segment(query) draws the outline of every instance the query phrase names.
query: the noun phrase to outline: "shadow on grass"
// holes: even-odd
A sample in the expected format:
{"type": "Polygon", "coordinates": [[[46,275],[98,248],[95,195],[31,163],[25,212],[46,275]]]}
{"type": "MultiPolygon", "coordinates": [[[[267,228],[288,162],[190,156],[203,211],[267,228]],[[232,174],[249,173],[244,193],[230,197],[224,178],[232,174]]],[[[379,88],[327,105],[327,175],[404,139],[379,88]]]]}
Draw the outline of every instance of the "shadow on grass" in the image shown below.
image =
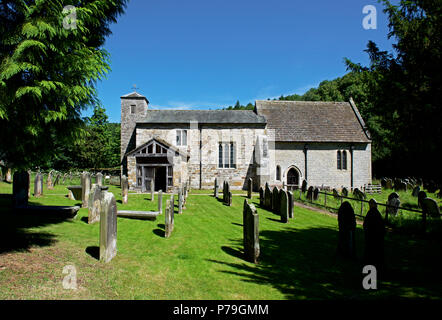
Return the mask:
{"type": "Polygon", "coordinates": [[[437,253],[441,248],[441,243],[436,243],[429,241],[410,241],[406,238],[395,235],[389,235],[386,239],[386,258],[387,270],[382,274],[378,274],[378,290],[364,290],[362,286],[362,280],[367,275],[362,273],[363,266],[362,259],[364,248],[364,237],[363,232],[359,227],[356,232],[356,241],[357,257],[353,259],[345,259],[336,254],[338,231],[333,228],[322,227],[299,230],[289,229],[276,231],[264,230],[260,232],[260,248],[261,252],[258,264],[254,265],[245,261],[244,257],[242,240],[230,240],[231,246],[222,246],[220,250],[237,259],[215,260],[208,260],[221,266],[219,272],[230,274],[239,278],[243,281],[266,285],[270,285],[285,295],[287,299],[361,299],[410,297],[437,298],[442,299],[442,295],[438,285],[442,279],[440,272],[440,261],[435,262],[437,253]]]}
{"type": "Polygon", "coordinates": [[[155,229],[154,228],[153,233],[156,235],[162,238],[166,237],[165,236],[165,230],[159,229],[155,229]]]}
{"type": "Polygon", "coordinates": [[[85,249],[85,252],[93,258],[97,260],[99,260],[99,247],[97,246],[90,246],[85,249]]]}
{"type": "Polygon", "coordinates": [[[83,222],[87,224],[88,224],[88,217],[82,217],[81,220],[83,222]]]}

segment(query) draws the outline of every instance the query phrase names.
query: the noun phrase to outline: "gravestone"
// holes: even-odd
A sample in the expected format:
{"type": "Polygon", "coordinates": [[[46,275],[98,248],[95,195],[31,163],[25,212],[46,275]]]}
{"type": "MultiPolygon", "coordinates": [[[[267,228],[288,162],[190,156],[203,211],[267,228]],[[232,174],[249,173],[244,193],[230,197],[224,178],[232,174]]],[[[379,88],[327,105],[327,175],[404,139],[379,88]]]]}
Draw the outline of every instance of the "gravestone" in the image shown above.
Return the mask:
{"type": "Polygon", "coordinates": [[[305,193],[307,189],[307,181],[305,180],[303,180],[301,188],[302,193],[305,193]]]}
{"type": "Polygon", "coordinates": [[[124,174],[121,178],[121,186],[122,198],[122,202],[123,204],[127,204],[128,202],[128,188],[129,190],[128,180],[126,176],[124,174]]]}
{"type": "Polygon", "coordinates": [[[179,188],[178,191],[178,214],[182,214],[183,200],[183,193],[182,188],[179,188]]]}
{"type": "Polygon", "coordinates": [[[162,214],[162,190],[159,190],[158,195],[158,210],[159,214],[162,214]]]}
{"type": "Polygon", "coordinates": [[[422,208],[422,204],[421,203],[423,199],[427,198],[427,196],[426,192],[422,191],[419,191],[421,192],[418,192],[418,207],[422,208]]]}
{"type": "Polygon", "coordinates": [[[232,204],[232,192],[229,191],[228,193],[227,204],[229,206],[233,205],[232,204]]]}
{"type": "Polygon", "coordinates": [[[7,168],[5,176],[5,180],[6,182],[11,183],[12,181],[12,170],[11,168],[7,168]]]}
{"type": "Polygon", "coordinates": [[[371,199],[369,203],[370,208],[367,214],[364,219],[363,227],[364,231],[364,240],[365,244],[364,257],[364,265],[374,265],[378,270],[383,268],[384,262],[384,247],[385,225],[381,215],[377,208],[377,204],[375,200],[371,199]]]}
{"type": "Polygon", "coordinates": [[[60,177],[61,174],[59,173],[57,173],[55,177],[55,179],[53,183],[53,187],[54,186],[58,185],[60,177]]]}
{"type": "Polygon", "coordinates": [[[29,180],[28,187],[28,199],[30,198],[31,194],[31,180],[32,172],[31,170],[27,170],[28,175],[29,179],[27,180],[29,180]]]}
{"type": "Polygon", "coordinates": [[[92,224],[96,222],[100,221],[101,205],[102,199],[103,201],[102,191],[101,187],[96,184],[93,184],[90,191],[88,207],[88,224],[92,224]]]}
{"type": "Polygon", "coordinates": [[[265,206],[264,203],[265,205],[265,201],[264,190],[261,186],[259,189],[259,200],[260,206],[261,208],[265,206]]]}
{"type": "Polygon", "coordinates": [[[383,178],[381,180],[381,186],[382,188],[386,188],[386,180],[387,179],[383,178]]]}
{"type": "Polygon", "coordinates": [[[13,207],[27,206],[28,205],[29,193],[29,173],[26,171],[15,171],[13,177],[13,192],[12,197],[13,203],[13,207]]]}
{"type": "Polygon", "coordinates": [[[248,181],[248,193],[247,197],[250,199],[252,199],[253,183],[253,182],[252,178],[249,178],[248,181]]]}
{"type": "Polygon", "coordinates": [[[287,192],[288,200],[288,214],[289,218],[293,218],[294,216],[294,202],[293,193],[290,191],[287,192]]]}
{"type": "Polygon", "coordinates": [[[91,186],[91,182],[90,175],[88,172],[83,172],[81,176],[82,196],[82,208],[87,208],[88,204],[88,200],[91,186]]]}
{"type": "Polygon", "coordinates": [[[314,190],[313,186],[310,186],[307,191],[307,195],[306,197],[309,201],[313,201],[313,192],[314,190]]]}
{"type": "Polygon", "coordinates": [[[259,237],[259,217],[255,208],[253,204],[248,204],[247,199],[245,199],[243,209],[243,236],[244,254],[246,260],[253,263],[257,263],[260,254],[259,237]]]}
{"type": "Polygon", "coordinates": [[[100,261],[107,262],[111,261],[115,256],[117,252],[117,208],[115,198],[113,193],[105,191],[102,195],[100,218],[100,261]]]}
{"type": "Polygon", "coordinates": [[[399,206],[400,206],[400,201],[399,197],[393,197],[386,202],[387,205],[386,210],[386,214],[389,215],[391,215],[390,214],[395,216],[397,214],[399,206]]]}
{"type": "Polygon", "coordinates": [[[155,188],[154,181],[152,178],[150,181],[150,186],[151,200],[153,203],[154,199],[154,192],[155,188]]]}
{"type": "Polygon", "coordinates": [[[280,203],[279,207],[279,211],[282,223],[287,223],[289,218],[289,208],[287,192],[283,189],[280,190],[279,199],[280,203]]]}
{"type": "Polygon", "coordinates": [[[412,192],[412,196],[414,197],[418,197],[419,192],[421,191],[420,186],[416,186],[416,188],[415,186],[412,192]]]}
{"type": "Polygon", "coordinates": [[[48,190],[52,190],[54,186],[53,184],[52,173],[53,171],[52,170],[48,173],[47,182],[47,188],[48,190]]]}
{"type": "Polygon", "coordinates": [[[336,200],[340,199],[340,196],[338,191],[336,191],[338,190],[334,188],[333,191],[333,196],[336,200]]]}
{"type": "Polygon", "coordinates": [[[386,187],[384,188],[389,189],[393,189],[393,183],[391,179],[386,179],[386,187]]]}
{"type": "Polygon", "coordinates": [[[214,197],[217,198],[218,198],[218,180],[219,179],[215,178],[214,189],[214,197]]]}
{"type": "Polygon", "coordinates": [[[423,198],[421,202],[423,211],[426,215],[431,217],[436,218],[440,217],[440,209],[438,204],[434,199],[430,198],[423,198]]]}
{"type": "Polygon", "coordinates": [[[316,201],[318,200],[319,196],[319,190],[320,192],[319,188],[314,188],[313,193],[313,200],[316,201]]]}
{"type": "Polygon", "coordinates": [[[66,172],[63,176],[62,183],[64,185],[66,181],[67,175],[67,174],[66,172]]]}
{"type": "Polygon", "coordinates": [[[96,174],[96,183],[98,186],[102,186],[103,184],[103,174],[100,172],[96,174]]]}
{"type": "Polygon", "coordinates": [[[167,203],[166,205],[165,218],[165,237],[168,238],[170,237],[174,228],[174,196],[173,193],[170,199],[167,203]]]}
{"type": "Polygon", "coordinates": [[[404,182],[400,180],[397,180],[395,183],[394,187],[395,191],[407,191],[407,184],[404,182]]]}
{"type": "Polygon", "coordinates": [[[267,182],[265,185],[265,207],[267,210],[271,210],[272,208],[272,193],[268,184],[267,182]]]}
{"type": "Polygon", "coordinates": [[[34,197],[39,197],[43,195],[43,176],[39,171],[36,175],[34,183],[34,197]]]}
{"type": "Polygon", "coordinates": [[[348,189],[344,187],[343,187],[341,191],[341,195],[345,197],[348,197],[348,189]]]}
{"type": "Polygon", "coordinates": [[[272,197],[272,211],[277,214],[279,214],[280,204],[279,195],[279,191],[277,187],[276,186],[273,188],[272,197]]]}
{"type": "Polygon", "coordinates": [[[353,258],[356,254],[356,243],[355,238],[356,220],[353,208],[349,202],[343,202],[338,211],[338,225],[339,229],[338,240],[338,253],[343,256],[353,258]]]}
{"type": "Polygon", "coordinates": [[[388,200],[390,200],[394,198],[400,198],[400,195],[398,193],[394,192],[392,193],[388,196],[388,200]]]}

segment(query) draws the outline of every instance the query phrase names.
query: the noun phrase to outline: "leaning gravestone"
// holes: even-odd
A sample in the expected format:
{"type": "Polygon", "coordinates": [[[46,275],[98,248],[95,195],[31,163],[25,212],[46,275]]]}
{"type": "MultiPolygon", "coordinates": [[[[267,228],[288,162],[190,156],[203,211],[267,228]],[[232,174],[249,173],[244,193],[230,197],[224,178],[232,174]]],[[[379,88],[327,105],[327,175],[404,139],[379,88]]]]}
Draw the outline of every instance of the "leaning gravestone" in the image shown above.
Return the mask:
{"type": "Polygon", "coordinates": [[[129,190],[128,180],[126,176],[124,174],[121,178],[121,186],[122,198],[122,202],[123,204],[127,204],[128,202],[128,188],[129,190]]]}
{"type": "Polygon", "coordinates": [[[349,202],[343,202],[338,211],[338,225],[339,229],[338,240],[338,248],[337,250],[339,254],[345,257],[355,257],[356,253],[355,231],[356,227],[356,220],[353,208],[349,202]]]}
{"type": "Polygon", "coordinates": [[[103,174],[100,172],[96,174],[96,183],[98,186],[102,186],[103,184],[103,174]]]}
{"type": "Polygon", "coordinates": [[[413,197],[418,197],[418,195],[421,190],[419,186],[417,186],[413,189],[412,194],[413,197]]]}
{"type": "Polygon", "coordinates": [[[381,269],[384,263],[384,245],[385,227],[384,222],[380,213],[377,208],[377,204],[375,200],[371,199],[369,203],[370,208],[364,220],[363,226],[364,232],[365,243],[364,260],[364,265],[374,265],[376,268],[381,269]]]}
{"type": "Polygon", "coordinates": [[[57,173],[55,177],[55,179],[53,185],[54,186],[58,185],[61,174],[59,173],[57,173]]]}
{"type": "Polygon", "coordinates": [[[307,200],[312,201],[313,201],[313,193],[314,189],[313,186],[310,186],[307,191],[307,197],[306,195],[307,200]]]}
{"type": "Polygon", "coordinates": [[[27,206],[28,204],[29,190],[29,173],[26,171],[15,171],[13,177],[13,193],[12,197],[13,203],[13,207],[27,206]]]}
{"type": "Polygon", "coordinates": [[[91,186],[91,182],[90,175],[88,172],[83,172],[81,176],[82,196],[82,206],[83,208],[87,208],[88,204],[88,199],[90,191],[91,186]]]}
{"type": "Polygon", "coordinates": [[[248,193],[247,197],[250,199],[252,199],[253,183],[253,182],[252,178],[249,178],[248,181],[248,193]]]}
{"type": "Polygon", "coordinates": [[[264,194],[264,190],[261,186],[259,189],[259,201],[261,209],[263,206],[264,208],[265,201],[264,194]]]}
{"type": "Polygon", "coordinates": [[[117,252],[117,208],[115,199],[114,195],[110,192],[103,192],[102,196],[100,218],[100,261],[107,262],[111,261],[115,256],[117,252]]]}
{"type": "Polygon", "coordinates": [[[283,189],[281,189],[280,192],[279,197],[280,203],[279,207],[279,211],[282,223],[287,223],[289,218],[289,208],[287,192],[283,189]]]}
{"type": "Polygon", "coordinates": [[[255,208],[253,204],[248,204],[247,199],[245,199],[243,209],[243,237],[244,253],[246,260],[256,264],[260,254],[259,237],[259,217],[255,208]]]}
{"type": "Polygon", "coordinates": [[[102,191],[101,187],[96,184],[93,184],[90,192],[88,202],[89,200],[88,207],[88,224],[92,224],[97,222],[100,221],[101,203],[103,199],[102,191]]]}
{"type": "Polygon", "coordinates": [[[294,202],[293,193],[290,191],[287,192],[288,200],[288,214],[289,218],[293,218],[294,216],[294,202]]]}
{"type": "Polygon", "coordinates": [[[36,175],[34,183],[34,197],[39,197],[43,195],[43,176],[39,171],[36,175]]]}
{"type": "Polygon", "coordinates": [[[424,213],[425,214],[431,217],[435,218],[439,218],[441,214],[440,213],[440,209],[438,204],[434,199],[430,198],[423,198],[421,202],[423,211],[424,213]]]}

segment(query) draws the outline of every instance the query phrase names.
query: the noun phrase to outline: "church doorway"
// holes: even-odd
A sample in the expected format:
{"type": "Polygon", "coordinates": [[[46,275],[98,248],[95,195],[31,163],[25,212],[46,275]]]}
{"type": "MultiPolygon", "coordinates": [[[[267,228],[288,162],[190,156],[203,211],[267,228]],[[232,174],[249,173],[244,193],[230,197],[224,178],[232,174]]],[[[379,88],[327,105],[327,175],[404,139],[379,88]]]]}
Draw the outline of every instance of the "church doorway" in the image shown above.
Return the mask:
{"type": "Polygon", "coordinates": [[[293,190],[298,188],[299,186],[299,175],[296,169],[295,168],[291,168],[287,173],[287,186],[288,190],[293,190]]]}

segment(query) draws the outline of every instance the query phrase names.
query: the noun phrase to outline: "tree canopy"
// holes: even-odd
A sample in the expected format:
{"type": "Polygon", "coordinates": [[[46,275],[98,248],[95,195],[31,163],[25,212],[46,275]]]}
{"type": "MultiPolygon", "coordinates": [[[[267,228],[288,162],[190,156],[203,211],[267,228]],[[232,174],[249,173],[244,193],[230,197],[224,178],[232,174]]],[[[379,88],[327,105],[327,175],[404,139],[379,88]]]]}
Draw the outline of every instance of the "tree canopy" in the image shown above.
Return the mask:
{"type": "Polygon", "coordinates": [[[106,37],[110,32],[110,25],[124,10],[127,0],[95,0],[72,1],[50,0],[29,1],[21,0],[3,0],[0,4],[0,138],[2,142],[0,146],[0,157],[8,167],[23,168],[44,164],[53,157],[53,149],[56,144],[67,145],[76,141],[87,134],[86,127],[81,118],[81,111],[98,104],[95,87],[97,82],[102,79],[109,70],[109,56],[102,47],[106,37]],[[68,5],[74,5],[76,20],[71,11],[65,11],[68,5]]]}

